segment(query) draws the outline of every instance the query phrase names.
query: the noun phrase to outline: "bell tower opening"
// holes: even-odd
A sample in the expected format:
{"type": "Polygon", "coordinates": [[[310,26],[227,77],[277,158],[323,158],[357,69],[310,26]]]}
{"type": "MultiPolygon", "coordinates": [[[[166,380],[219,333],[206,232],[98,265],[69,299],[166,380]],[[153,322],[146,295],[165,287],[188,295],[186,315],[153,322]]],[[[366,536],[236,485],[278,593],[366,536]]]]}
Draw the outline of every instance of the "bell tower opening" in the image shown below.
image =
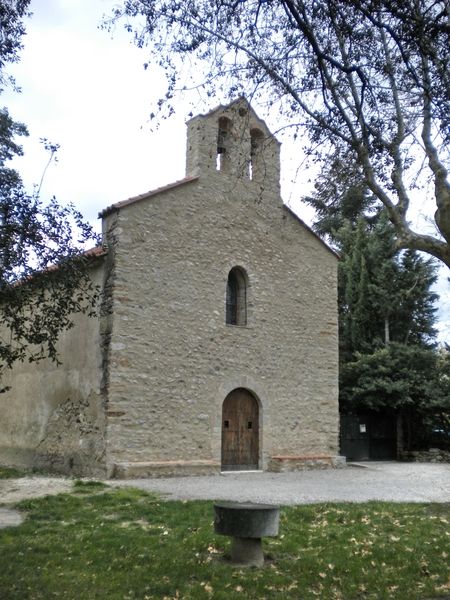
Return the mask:
{"type": "Polygon", "coordinates": [[[186,165],[186,175],[190,177],[213,176],[224,177],[231,186],[231,177],[235,177],[235,183],[240,182],[245,184],[252,180],[259,185],[264,183],[264,192],[279,195],[280,165],[279,144],[266,125],[256,114],[243,97],[226,106],[221,106],[204,115],[197,115],[188,121],[186,165]]]}
{"type": "Polygon", "coordinates": [[[264,136],[261,130],[254,128],[250,132],[250,138],[251,142],[250,149],[249,174],[250,180],[260,180],[263,173],[263,146],[264,136]]]}
{"type": "Polygon", "coordinates": [[[219,171],[224,171],[228,170],[230,161],[229,152],[229,148],[231,125],[231,121],[226,117],[220,117],[218,123],[217,150],[216,169],[219,171]]]}

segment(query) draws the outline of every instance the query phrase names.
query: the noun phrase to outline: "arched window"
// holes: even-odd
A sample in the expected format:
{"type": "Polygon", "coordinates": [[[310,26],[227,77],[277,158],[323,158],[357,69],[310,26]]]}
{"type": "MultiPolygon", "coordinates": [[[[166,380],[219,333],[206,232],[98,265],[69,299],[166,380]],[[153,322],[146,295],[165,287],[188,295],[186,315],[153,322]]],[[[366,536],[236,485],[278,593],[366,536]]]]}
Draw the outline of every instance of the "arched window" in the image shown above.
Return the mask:
{"type": "Polygon", "coordinates": [[[226,300],[226,324],[243,326],[247,324],[247,277],[245,271],[239,267],[235,267],[230,270],[227,281],[226,300]]]}

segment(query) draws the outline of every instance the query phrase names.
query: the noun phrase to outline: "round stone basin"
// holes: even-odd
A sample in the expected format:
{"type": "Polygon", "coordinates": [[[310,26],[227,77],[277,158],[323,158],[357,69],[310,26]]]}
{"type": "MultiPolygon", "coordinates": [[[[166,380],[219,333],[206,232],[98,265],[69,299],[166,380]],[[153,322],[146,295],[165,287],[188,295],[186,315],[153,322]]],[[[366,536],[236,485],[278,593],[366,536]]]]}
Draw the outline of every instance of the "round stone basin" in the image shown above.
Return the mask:
{"type": "Polygon", "coordinates": [[[214,526],[216,533],[233,537],[248,538],[260,538],[268,536],[277,536],[279,528],[279,507],[272,505],[245,503],[221,502],[214,503],[215,517],[214,526]]]}
{"type": "Polygon", "coordinates": [[[277,536],[279,528],[279,506],[249,503],[215,502],[214,507],[215,514],[214,527],[216,533],[232,537],[231,558],[233,563],[249,566],[261,567],[264,563],[261,538],[268,536],[277,536]]]}

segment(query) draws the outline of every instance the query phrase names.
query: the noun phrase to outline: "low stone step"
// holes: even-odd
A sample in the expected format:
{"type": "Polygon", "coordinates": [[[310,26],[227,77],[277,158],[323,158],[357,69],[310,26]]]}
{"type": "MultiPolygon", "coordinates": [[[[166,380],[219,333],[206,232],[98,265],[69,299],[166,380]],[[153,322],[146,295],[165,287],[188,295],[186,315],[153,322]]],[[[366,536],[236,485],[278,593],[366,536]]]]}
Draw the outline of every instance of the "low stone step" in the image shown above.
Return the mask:
{"type": "Polygon", "coordinates": [[[112,474],[112,478],[125,479],[155,477],[208,475],[220,473],[220,463],[210,460],[176,460],[174,461],[148,461],[118,462],[113,465],[112,474]]]}
{"type": "Polygon", "coordinates": [[[333,468],[341,468],[346,466],[346,457],[333,455],[275,455],[270,458],[268,466],[268,470],[274,472],[288,472],[314,469],[333,468]]]}

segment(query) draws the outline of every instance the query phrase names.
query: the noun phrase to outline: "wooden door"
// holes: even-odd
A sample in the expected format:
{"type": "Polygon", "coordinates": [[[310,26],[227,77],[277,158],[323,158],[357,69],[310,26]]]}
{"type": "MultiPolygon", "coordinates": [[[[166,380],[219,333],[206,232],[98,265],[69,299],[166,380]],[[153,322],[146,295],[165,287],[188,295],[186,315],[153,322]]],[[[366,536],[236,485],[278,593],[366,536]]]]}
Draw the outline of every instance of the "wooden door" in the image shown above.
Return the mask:
{"type": "Polygon", "coordinates": [[[259,440],[259,415],[258,404],[254,396],[248,391],[242,388],[238,388],[230,393],[224,401],[222,411],[222,471],[239,470],[258,470],[259,440]]]}

